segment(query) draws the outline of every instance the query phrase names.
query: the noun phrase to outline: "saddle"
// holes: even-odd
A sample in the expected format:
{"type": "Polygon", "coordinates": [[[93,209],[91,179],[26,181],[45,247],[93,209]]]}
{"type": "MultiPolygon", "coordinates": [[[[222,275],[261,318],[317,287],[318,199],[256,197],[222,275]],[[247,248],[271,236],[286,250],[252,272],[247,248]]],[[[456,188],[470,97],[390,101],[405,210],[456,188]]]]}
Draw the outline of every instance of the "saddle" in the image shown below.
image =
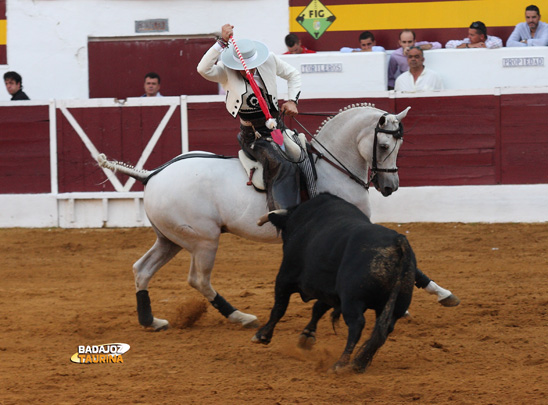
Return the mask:
{"type": "MultiPolygon", "coordinates": [[[[297,163],[299,167],[305,174],[307,184],[307,188],[312,187],[315,191],[315,169],[307,170],[314,174],[310,177],[301,166],[305,161],[308,166],[313,166],[313,161],[307,158],[303,162],[302,152],[307,150],[307,145],[306,137],[301,133],[287,129],[283,130],[284,145],[278,149],[283,154],[291,161],[297,163]],[[308,185],[311,181],[312,185],[308,185]]],[[[248,176],[248,180],[247,185],[252,186],[261,191],[266,191],[263,174],[264,170],[261,163],[249,157],[243,150],[239,150],[238,157],[248,176]]]]}

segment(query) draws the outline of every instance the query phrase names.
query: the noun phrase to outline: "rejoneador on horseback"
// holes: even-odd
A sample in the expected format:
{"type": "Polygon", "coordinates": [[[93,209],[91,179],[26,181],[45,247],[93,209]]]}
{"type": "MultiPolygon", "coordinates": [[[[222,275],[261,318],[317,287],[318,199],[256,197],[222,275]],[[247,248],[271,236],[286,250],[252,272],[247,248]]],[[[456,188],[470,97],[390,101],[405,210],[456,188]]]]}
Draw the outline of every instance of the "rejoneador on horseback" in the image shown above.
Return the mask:
{"type": "MultiPolygon", "coordinates": [[[[226,90],[226,109],[234,118],[239,117],[240,123],[239,144],[247,157],[259,162],[263,168],[263,178],[269,209],[287,208],[300,203],[299,182],[299,169],[296,164],[283,156],[280,148],[272,139],[272,125],[268,118],[279,119],[280,113],[292,117],[298,114],[297,102],[300,92],[301,81],[300,72],[268,50],[264,43],[246,39],[238,40],[237,45],[233,37],[233,25],[226,24],[221,28],[222,35],[204,55],[196,70],[207,80],[219,83],[226,90]],[[288,86],[288,100],[278,108],[276,76],[286,79],[288,86]]],[[[278,120],[276,126],[283,127],[283,120],[278,120]]]]}
{"type": "MultiPolygon", "coordinates": [[[[210,283],[221,233],[230,233],[258,242],[281,243],[280,236],[273,225],[257,226],[257,220],[270,210],[295,206],[301,202],[300,193],[301,176],[306,179],[306,188],[311,199],[316,193],[329,192],[353,204],[370,218],[369,183],[386,197],[398,190],[399,180],[396,160],[404,135],[402,122],[410,107],[394,115],[366,103],[348,106],[325,120],[308,144],[301,134],[293,135],[271,117],[278,117],[280,112],[292,117],[298,113],[296,104],[301,83],[298,71],[267,50],[265,46],[257,41],[241,40],[236,43],[232,37],[232,26],[227,24],[222,27],[222,36],[204,56],[197,69],[206,79],[220,83],[226,91],[226,108],[232,116],[240,118],[240,159],[203,152],[191,152],[182,154],[154,170],[146,170],[108,159],[103,153],[95,157],[102,168],[128,175],[145,184],[144,205],[147,216],[157,236],[156,242],[133,266],[139,324],[158,330],[168,328],[169,321],[153,316],[148,290],[150,282],[156,272],[184,249],[192,255],[187,282],[197,290],[229,321],[246,326],[255,325],[257,317],[234,308],[210,283]],[[287,79],[289,100],[278,109],[276,76],[287,79]],[[259,171],[263,165],[263,174],[251,178],[252,169],[245,164],[253,164],[259,171]],[[248,185],[252,181],[257,188],[267,190],[266,196],[248,185]],[[314,167],[310,164],[309,156],[313,156],[314,167]]],[[[415,275],[415,285],[434,295],[443,306],[456,306],[461,300],[417,269],[415,275]]]]}

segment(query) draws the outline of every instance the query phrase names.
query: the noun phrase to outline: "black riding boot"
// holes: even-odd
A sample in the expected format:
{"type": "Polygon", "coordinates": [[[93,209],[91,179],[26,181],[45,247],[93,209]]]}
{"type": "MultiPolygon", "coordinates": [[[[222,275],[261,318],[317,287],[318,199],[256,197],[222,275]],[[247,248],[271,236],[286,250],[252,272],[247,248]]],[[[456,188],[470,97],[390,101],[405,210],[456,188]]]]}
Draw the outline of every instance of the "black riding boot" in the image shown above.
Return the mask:
{"type": "Polygon", "coordinates": [[[263,173],[267,196],[268,209],[272,210],[291,207],[300,204],[300,185],[299,171],[297,165],[285,159],[280,153],[277,146],[273,142],[270,137],[262,135],[256,139],[253,127],[241,126],[241,132],[238,139],[243,151],[249,156],[253,158],[262,164],[264,169],[263,173]]]}

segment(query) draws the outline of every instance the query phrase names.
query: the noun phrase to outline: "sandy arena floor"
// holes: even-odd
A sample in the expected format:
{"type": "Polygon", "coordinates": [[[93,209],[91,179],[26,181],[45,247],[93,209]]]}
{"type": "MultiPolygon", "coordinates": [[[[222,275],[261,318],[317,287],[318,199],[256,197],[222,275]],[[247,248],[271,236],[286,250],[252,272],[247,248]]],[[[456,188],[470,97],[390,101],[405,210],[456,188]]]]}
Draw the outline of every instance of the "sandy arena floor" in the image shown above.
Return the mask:
{"type": "MultiPolygon", "coordinates": [[[[347,329],[342,321],[335,333],[326,317],[319,325],[317,345],[309,353],[296,348],[297,337],[308,320],[312,303],[304,304],[294,295],[285,318],[279,323],[270,346],[251,344],[253,331],[229,323],[207,303],[207,312],[192,326],[155,333],[144,330],[137,322],[135,294],[131,266],[156,240],[151,229],[96,229],[88,230],[46,229],[0,229],[0,404],[298,404],[382,404],[386,403],[463,404],[547,404],[548,396],[548,224],[388,224],[408,236],[423,271],[462,299],[460,307],[444,308],[430,295],[416,288],[410,311],[413,318],[401,320],[365,374],[326,372],[343,351],[347,329]],[[69,361],[80,345],[94,345],[114,342],[127,343],[132,347],[123,357],[123,364],[76,364],[69,361]]],[[[224,234],[213,276],[213,286],[237,308],[257,315],[263,324],[267,319],[273,300],[274,279],[281,260],[281,245],[262,245],[224,234]]],[[[185,283],[190,256],[183,251],[153,278],[150,289],[154,315],[173,321],[205,300],[185,283]]],[[[374,319],[369,312],[362,342],[369,335],[374,319]]]]}

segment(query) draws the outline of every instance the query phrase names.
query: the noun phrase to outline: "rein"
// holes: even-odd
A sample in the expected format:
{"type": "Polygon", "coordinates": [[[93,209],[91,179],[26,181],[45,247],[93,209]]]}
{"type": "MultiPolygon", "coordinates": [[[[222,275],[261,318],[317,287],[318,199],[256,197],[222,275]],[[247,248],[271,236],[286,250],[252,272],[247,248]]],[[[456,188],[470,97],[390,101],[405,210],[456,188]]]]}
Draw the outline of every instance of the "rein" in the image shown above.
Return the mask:
{"type": "MultiPolygon", "coordinates": [[[[367,183],[354,174],[319,141],[294,117],[292,117],[308,134],[311,138],[311,141],[317,142],[331,157],[335,162],[326,157],[323,153],[319,151],[311,144],[311,151],[318,156],[318,159],[323,159],[333,167],[346,175],[365,189],[368,190],[371,183],[373,183],[378,172],[395,173],[399,171],[397,167],[389,169],[379,168],[377,166],[377,136],[379,132],[391,135],[397,139],[403,139],[403,126],[400,122],[397,130],[387,130],[380,127],[380,118],[375,129],[373,149],[373,158],[371,170],[371,175],[368,179],[367,183]]],[[[300,115],[330,115],[332,114],[310,113],[300,113],[300,115]]],[[[386,112],[383,116],[384,117],[388,115],[386,112]]]]}

